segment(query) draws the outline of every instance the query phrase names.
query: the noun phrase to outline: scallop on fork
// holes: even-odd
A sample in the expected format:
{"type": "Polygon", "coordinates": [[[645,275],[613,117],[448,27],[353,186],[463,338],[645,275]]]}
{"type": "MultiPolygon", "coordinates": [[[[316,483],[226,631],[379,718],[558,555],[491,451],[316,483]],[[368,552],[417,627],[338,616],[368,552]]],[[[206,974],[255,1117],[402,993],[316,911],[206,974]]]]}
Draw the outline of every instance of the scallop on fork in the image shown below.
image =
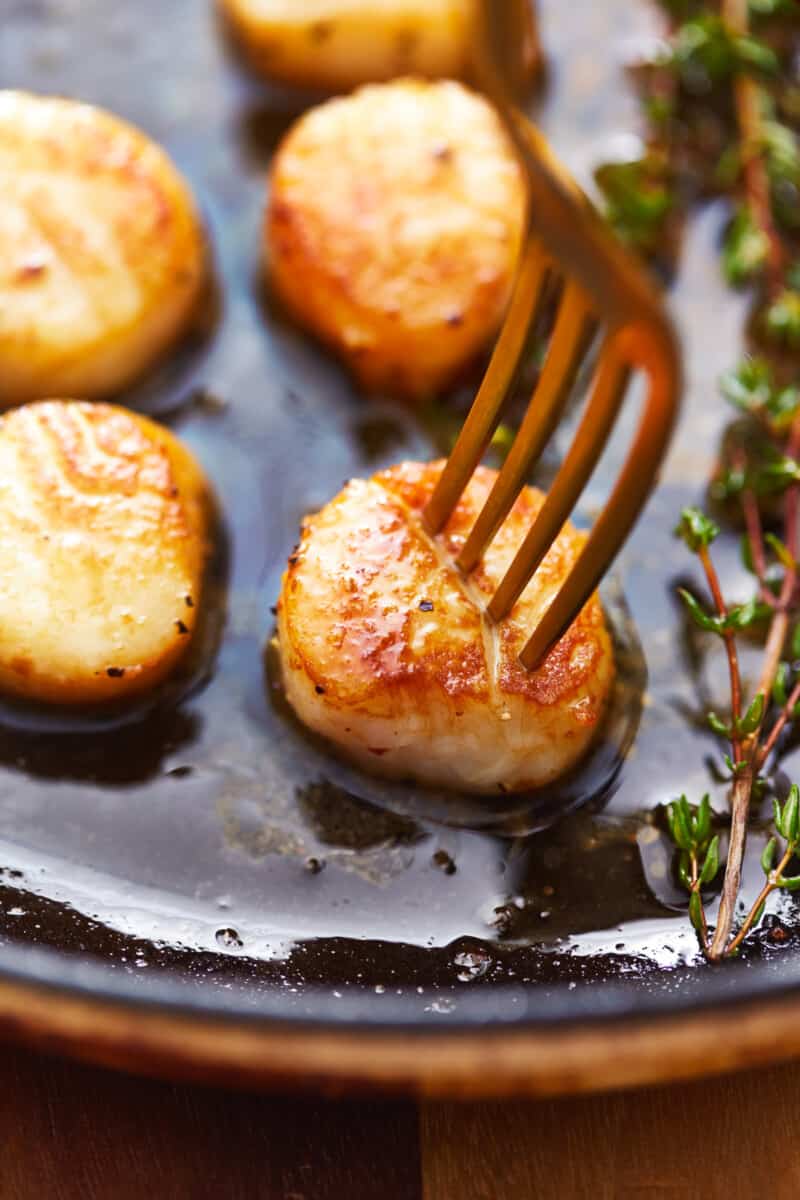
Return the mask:
{"type": "Polygon", "coordinates": [[[659,296],[638,265],[629,259],[508,94],[505,69],[513,54],[503,7],[484,0],[478,6],[482,32],[475,45],[476,70],[515,147],[527,186],[525,234],[508,311],[486,375],[445,467],[404,464],[366,482],[353,483],[307,523],[284,580],[279,608],[278,637],[287,695],[301,719],[349,757],[375,771],[478,792],[517,790],[548,782],[579,761],[600,726],[614,671],[612,651],[596,588],[632,527],[656,479],[676,414],[680,377],[676,345],[659,296]],[[576,533],[568,520],[615,423],[632,375],[646,382],[643,409],[631,449],[605,506],[588,536],[576,533]],[[556,308],[555,320],[533,396],[502,469],[495,474],[478,465],[504,407],[531,329],[543,307],[556,308]],[[547,497],[525,484],[573,392],[580,365],[595,346],[594,375],[578,430],[547,497]]]}

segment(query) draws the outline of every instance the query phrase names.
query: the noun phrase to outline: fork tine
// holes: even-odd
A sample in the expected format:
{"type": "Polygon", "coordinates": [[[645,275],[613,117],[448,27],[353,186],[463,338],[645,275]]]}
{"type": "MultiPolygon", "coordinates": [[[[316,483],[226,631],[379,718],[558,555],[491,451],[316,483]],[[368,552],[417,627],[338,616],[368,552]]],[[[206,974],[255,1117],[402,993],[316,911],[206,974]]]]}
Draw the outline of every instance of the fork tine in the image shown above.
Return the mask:
{"type": "MultiPolygon", "coordinates": [[[[650,370],[648,393],[633,444],[613,491],[594,527],[577,563],[546,611],[523,650],[520,659],[526,669],[533,670],[563,634],[594,591],[629,533],[650,491],[655,484],[660,463],[675,420],[675,376],[666,371],[650,370]]],[[[663,361],[669,363],[674,350],[668,348],[660,353],[663,361]]],[[[642,331],[630,330],[634,336],[642,331]]]]}
{"type": "Polygon", "coordinates": [[[423,524],[431,536],[439,533],[446,523],[480,460],[493,433],[524,348],[529,331],[540,309],[548,273],[548,263],[541,245],[530,236],[525,245],[502,328],[480,387],[449,458],[423,514],[423,524]]]}
{"type": "Polygon", "coordinates": [[[537,517],[488,605],[488,615],[495,621],[500,621],[511,609],[550,548],[575,504],[595,466],[611,431],[622,400],[630,368],[617,352],[613,340],[608,340],[602,350],[591,395],[570,450],[537,517]]]}
{"type": "Polygon", "coordinates": [[[581,361],[596,327],[587,298],[580,286],[570,280],[566,285],[542,371],[518,432],[504,464],[457,560],[458,567],[466,573],[472,571],[486,547],[491,541],[510,510],[531,468],[548,442],[571,389],[581,361]]]}
{"type": "Polygon", "coordinates": [[[680,361],[676,342],[658,292],[617,241],[540,134],[515,105],[507,65],[514,58],[515,36],[509,20],[514,5],[473,0],[476,21],[472,64],[481,90],[492,100],[517,153],[527,183],[526,237],[507,315],[486,374],[454,448],[422,517],[425,528],[434,536],[444,527],[482,457],[517,369],[528,332],[541,312],[547,283],[564,282],[564,291],[542,374],[508,458],[456,562],[464,573],[473,569],[510,510],[530,468],[549,439],[594,329],[593,312],[600,315],[607,329],[588,402],[568,454],[537,517],[486,608],[486,616],[497,623],[508,614],[554,542],[600,458],[620,408],[631,370],[642,370],[650,379],[647,404],[623,471],[582,552],[519,657],[525,669],[534,669],[579,613],[628,534],[653,484],[677,413],[681,383],[680,361]]]}

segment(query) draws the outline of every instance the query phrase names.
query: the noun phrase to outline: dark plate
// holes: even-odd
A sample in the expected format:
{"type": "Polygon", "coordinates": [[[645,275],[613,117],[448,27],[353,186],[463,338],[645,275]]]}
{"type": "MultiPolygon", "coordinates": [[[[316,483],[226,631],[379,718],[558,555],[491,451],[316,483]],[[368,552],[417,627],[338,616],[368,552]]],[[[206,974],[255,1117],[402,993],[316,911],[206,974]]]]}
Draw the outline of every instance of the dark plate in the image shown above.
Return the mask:
{"type": "MultiPolygon", "coordinates": [[[[146,716],[113,729],[63,728],[5,709],[0,730],[0,1012],[6,1025],[127,1065],[362,1082],[449,1087],[587,1086],[575,1075],[557,1082],[552,1049],[593,1062],[594,1084],[620,1079],[618,1017],[653,1020],[660,1052],[643,1049],[623,1078],[649,1078],[692,1066],[667,1040],[670,1022],[738,1001],[785,1000],[800,980],[796,909],[788,900],[743,958],[725,969],[709,969],[698,957],[680,892],[670,882],[667,846],[651,816],[656,806],[684,790],[696,797],[709,787],[721,809],[725,794],[708,773],[712,745],[693,720],[702,688],[722,694],[723,669],[686,642],[673,588],[687,561],[670,536],[678,506],[700,496],[725,416],[715,377],[737,357],[745,313],[719,279],[715,249],[725,213],[711,205],[690,225],[672,298],[687,358],[688,398],[664,481],[620,564],[619,576],[650,670],[637,741],[618,773],[620,747],[636,725],[639,657],[625,617],[616,622],[626,649],[614,726],[589,770],[545,802],[534,796],[495,811],[373,785],[341,769],[297,730],[270,696],[262,658],[282,568],[303,514],[327,500],[348,476],[371,472],[398,459],[439,454],[441,431],[456,422],[468,391],[421,415],[359,398],[342,372],[262,299],[256,267],[266,168],[277,138],[301,105],[248,80],[227,52],[209,5],[195,0],[109,5],[102,0],[0,0],[0,83],[96,101],[139,124],[167,147],[196,187],[212,236],[221,300],[207,332],[126,400],[169,421],[196,451],[217,488],[226,524],[227,558],[216,574],[228,583],[224,634],[215,661],[179,704],[165,696],[146,716]],[[508,1035],[517,1066],[489,1079],[480,1063],[508,1035]],[[462,1067],[431,1082],[432,1065],[449,1045],[459,1045],[462,1067]],[[544,833],[526,833],[591,791],[593,801],[544,833]],[[582,1041],[587,1023],[604,1021],[592,1058],[582,1041]],[[541,1028],[552,1028],[549,1058],[541,1028]]],[[[548,89],[535,110],[553,145],[585,184],[595,162],[620,155],[620,130],[636,130],[637,109],[622,62],[653,17],[644,4],[569,5],[547,0],[540,16],[551,65],[548,89]]],[[[634,413],[627,416],[582,504],[590,515],[620,462],[634,413]]],[[[764,1035],[737,1010],[713,1025],[757,1056],[764,1035]]],[[[735,588],[738,570],[734,543],[724,550],[725,581],[735,588]]],[[[753,891],[759,867],[749,859],[744,893],[753,891]]]]}

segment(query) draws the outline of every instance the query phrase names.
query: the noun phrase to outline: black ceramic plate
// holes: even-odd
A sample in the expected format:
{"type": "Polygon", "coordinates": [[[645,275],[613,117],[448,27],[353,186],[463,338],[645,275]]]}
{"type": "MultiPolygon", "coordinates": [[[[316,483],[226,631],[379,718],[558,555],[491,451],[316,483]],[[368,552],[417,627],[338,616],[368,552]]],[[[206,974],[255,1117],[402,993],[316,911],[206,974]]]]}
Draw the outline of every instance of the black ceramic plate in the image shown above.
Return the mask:
{"type": "MultiPolygon", "coordinates": [[[[383,1030],[402,1025],[436,1030],[579,1020],[621,1012],[635,1017],[784,991],[800,979],[795,906],[783,900],[780,940],[765,932],[740,961],[721,971],[702,965],[652,810],[681,791],[725,797],[708,772],[712,746],[693,720],[701,690],[722,693],[722,664],[704,662],[685,639],[673,587],[688,563],[670,535],[679,506],[700,496],[725,418],[715,379],[738,355],[745,311],[720,280],[715,248],[726,213],[712,204],[689,227],[671,300],[687,361],[688,397],[668,468],[605,596],[620,636],[622,680],[612,728],[589,768],[553,796],[525,799],[499,811],[373,785],[336,766],[290,722],[271,692],[262,657],[282,569],[303,514],[325,502],[346,480],[406,457],[432,457],[463,412],[468,390],[421,414],[360,398],[339,368],[263,299],[256,269],[266,169],[276,141],[302,103],[250,81],[230,56],[206,0],[142,0],[134,5],[110,5],[101,0],[0,0],[0,83],[98,102],[140,125],[168,149],[196,188],[212,238],[221,298],[209,332],[125,400],[170,422],[196,451],[217,489],[225,519],[227,548],[216,568],[227,589],[221,645],[205,676],[180,704],[165,696],[147,717],[119,728],[61,728],[4,709],[0,737],[0,968],[4,979],[61,985],[100,1007],[109,1000],[216,1014],[222,1040],[235,1017],[383,1030]],[[594,800],[546,831],[523,836],[589,792],[594,800]],[[649,678],[639,714],[643,664],[631,628],[639,632],[649,678]],[[618,750],[642,716],[634,745],[622,764],[618,750]],[[633,625],[618,606],[620,585],[633,625]]],[[[644,0],[572,5],[550,0],[539,7],[543,39],[551,61],[547,88],[532,109],[563,159],[585,184],[598,160],[621,156],[638,118],[622,65],[655,18],[644,0]]],[[[627,418],[581,504],[584,519],[604,495],[631,432],[627,418]]],[[[723,567],[732,588],[738,571],[733,543],[723,567]]],[[[757,863],[748,865],[745,895],[756,885],[757,863]]]]}

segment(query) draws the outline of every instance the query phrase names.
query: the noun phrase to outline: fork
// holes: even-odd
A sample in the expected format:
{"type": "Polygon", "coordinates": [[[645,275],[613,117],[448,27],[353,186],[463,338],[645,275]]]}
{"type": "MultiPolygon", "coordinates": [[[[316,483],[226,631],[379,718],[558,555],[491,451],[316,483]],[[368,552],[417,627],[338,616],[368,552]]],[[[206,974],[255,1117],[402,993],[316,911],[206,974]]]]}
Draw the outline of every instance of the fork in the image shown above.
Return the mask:
{"type": "Polygon", "coordinates": [[[647,387],[639,425],[623,468],[580,556],[520,653],[524,668],[534,669],[568,628],[599,583],[627,537],[655,483],[677,413],[680,391],[680,363],[676,342],[657,289],[619,243],[538,132],[513,103],[515,65],[520,79],[519,9],[515,0],[476,0],[474,63],[475,80],[495,106],[523,168],[527,194],[524,235],[513,288],[504,322],[479,390],[423,515],[426,530],[435,537],[446,524],[489,443],[514,380],[529,336],[544,307],[557,295],[557,309],[542,368],[523,419],[497,479],[455,562],[464,575],[472,571],[499,529],[557,425],[591,345],[599,340],[599,353],[586,405],[573,441],[541,509],[488,604],[487,617],[497,623],[509,613],[560,532],[591,475],[615,423],[633,374],[643,374],[647,387]]]}

